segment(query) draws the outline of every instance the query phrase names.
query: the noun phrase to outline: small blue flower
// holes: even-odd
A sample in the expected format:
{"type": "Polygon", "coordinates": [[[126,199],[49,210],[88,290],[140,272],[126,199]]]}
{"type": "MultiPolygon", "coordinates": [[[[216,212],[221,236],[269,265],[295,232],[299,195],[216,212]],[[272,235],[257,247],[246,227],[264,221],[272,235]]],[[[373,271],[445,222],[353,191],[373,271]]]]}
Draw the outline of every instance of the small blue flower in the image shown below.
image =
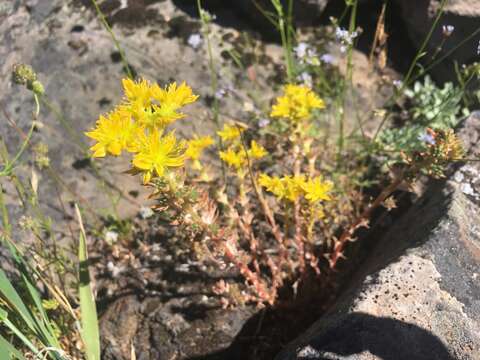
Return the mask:
{"type": "Polygon", "coordinates": [[[328,54],[323,54],[320,58],[321,61],[326,64],[333,64],[333,63],[335,59],[333,55],[326,53],[328,54]]]}
{"type": "Polygon", "coordinates": [[[418,140],[419,140],[424,143],[431,145],[435,145],[435,138],[430,134],[426,132],[424,133],[423,133],[418,136],[418,140]]]}

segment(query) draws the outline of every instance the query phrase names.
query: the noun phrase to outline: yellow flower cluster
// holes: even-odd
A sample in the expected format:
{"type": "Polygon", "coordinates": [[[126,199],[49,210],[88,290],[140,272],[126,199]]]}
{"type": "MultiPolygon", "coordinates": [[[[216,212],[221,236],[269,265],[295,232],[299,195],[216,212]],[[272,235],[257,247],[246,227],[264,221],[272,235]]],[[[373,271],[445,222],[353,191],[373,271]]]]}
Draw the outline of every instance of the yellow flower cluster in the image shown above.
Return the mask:
{"type": "Polygon", "coordinates": [[[194,139],[188,141],[188,144],[187,149],[185,155],[186,153],[187,158],[189,158],[195,161],[195,160],[199,160],[201,154],[204,149],[214,144],[214,140],[209,136],[201,137],[199,137],[195,135],[194,139]]]}
{"type": "Polygon", "coordinates": [[[285,176],[281,178],[277,176],[272,177],[265,174],[261,174],[259,180],[260,185],[280,199],[285,199],[292,202],[296,201],[302,196],[310,203],[316,203],[320,201],[330,201],[331,199],[329,194],[333,188],[333,184],[328,181],[323,181],[321,177],[316,177],[308,180],[305,175],[293,176],[285,176]]]}
{"type": "Polygon", "coordinates": [[[312,110],[325,108],[325,105],[322,99],[315,94],[309,87],[300,85],[289,84],[284,87],[284,95],[277,98],[276,102],[273,106],[270,116],[281,118],[285,118],[295,123],[299,123],[310,119],[312,114],[312,110]]]}
{"type": "MultiPolygon", "coordinates": [[[[186,157],[192,161],[192,168],[196,170],[203,170],[203,167],[200,161],[200,156],[204,149],[214,144],[214,140],[209,136],[199,137],[196,134],[193,139],[189,140],[187,144],[187,149],[185,153],[186,157]]],[[[207,179],[208,177],[206,173],[201,174],[207,179]]]]}
{"type": "Polygon", "coordinates": [[[97,142],[91,147],[92,157],[103,157],[108,154],[118,156],[124,151],[134,154],[132,162],[135,171],[144,172],[143,181],[147,184],[153,176],[163,177],[167,169],[181,167],[187,157],[196,157],[204,146],[196,145],[196,150],[187,146],[185,141],[177,142],[174,132],[166,133],[165,129],[168,125],[186,116],[179,110],[184,106],[197,100],[198,96],[193,94],[191,88],[184,83],[179,86],[174,82],[164,89],[143,79],[136,81],[125,78],[122,82],[125,95],[123,102],[105,116],[100,116],[96,123],[96,127],[85,134],[97,142]]]}
{"type": "Polygon", "coordinates": [[[225,124],[223,130],[216,132],[224,142],[230,142],[230,144],[225,151],[220,151],[219,154],[220,158],[229,166],[239,170],[243,168],[247,163],[247,159],[259,159],[267,155],[266,150],[260,145],[256,141],[252,140],[250,144],[250,148],[246,150],[242,144],[240,137],[242,132],[246,129],[239,126],[233,125],[233,126],[225,124]]]}

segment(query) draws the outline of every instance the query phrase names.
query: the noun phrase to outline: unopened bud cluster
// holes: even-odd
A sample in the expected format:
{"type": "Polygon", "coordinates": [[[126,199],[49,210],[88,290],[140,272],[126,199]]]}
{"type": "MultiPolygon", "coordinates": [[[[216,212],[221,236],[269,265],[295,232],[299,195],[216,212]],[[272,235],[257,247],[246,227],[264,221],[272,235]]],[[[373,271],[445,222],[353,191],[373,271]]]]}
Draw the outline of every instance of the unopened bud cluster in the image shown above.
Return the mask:
{"type": "Polygon", "coordinates": [[[37,79],[37,75],[31,66],[24,64],[14,64],[13,69],[12,78],[14,83],[25,86],[39,96],[44,94],[44,88],[42,84],[37,79]]]}

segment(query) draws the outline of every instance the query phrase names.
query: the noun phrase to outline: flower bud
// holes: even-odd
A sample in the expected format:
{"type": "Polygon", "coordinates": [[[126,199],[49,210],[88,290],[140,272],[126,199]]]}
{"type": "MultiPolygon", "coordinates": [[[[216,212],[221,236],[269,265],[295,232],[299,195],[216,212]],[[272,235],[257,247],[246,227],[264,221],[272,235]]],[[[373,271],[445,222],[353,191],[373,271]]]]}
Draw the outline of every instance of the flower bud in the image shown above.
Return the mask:
{"type": "Polygon", "coordinates": [[[25,85],[30,84],[37,80],[37,76],[32,67],[28,65],[24,64],[15,64],[13,67],[13,79],[14,83],[21,85],[25,85]]]}
{"type": "Polygon", "coordinates": [[[31,89],[35,94],[39,95],[43,95],[45,91],[43,86],[38,80],[31,82],[31,86],[27,85],[27,88],[31,89]]]}

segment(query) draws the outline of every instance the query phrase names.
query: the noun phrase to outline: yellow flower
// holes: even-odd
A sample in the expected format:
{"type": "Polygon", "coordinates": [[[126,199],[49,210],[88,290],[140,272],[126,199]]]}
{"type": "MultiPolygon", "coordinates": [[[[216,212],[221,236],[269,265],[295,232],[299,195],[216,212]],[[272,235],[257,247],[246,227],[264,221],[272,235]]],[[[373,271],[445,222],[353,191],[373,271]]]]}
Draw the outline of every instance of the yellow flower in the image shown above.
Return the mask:
{"type": "Polygon", "coordinates": [[[272,193],[276,196],[280,198],[284,197],[284,184],[280,178],[276,176],[272,177],[269,176],[265,174],[261,174],[259,178],[259,183],[261,186],[266,188],[266,190],[272,193]]]}
{"type": "Polygon", "coordinates": [[[244,165],[246,161],[245,152],[242,150],[238,152],[235,152],[232,148],[228,148],[227,151],[220,151],[219,154],[220,158],[230,166],[239,169],[244,165]]]}
{"type": "Polygon", "coordinates": [[[148,183],[155,174],[160,177],[164,176],[166,171],[170,168],[176,168],[184,165],[185,157],[185,150],[186,144],[183,140],[178,144],[173,131],[162,137],[162,131],[155,129],[148,134],[143,133],[138,142],[138,152],[133,158],[132,163],[135,168],[144,172],[143,180],[144,184],[148,183]]]}
{"type": "Polygon", "coordinates": [[[302,186],[305,193],[305,198],[311,203],[323,200],[326,201],[330,201],[331,199],[329,192],[333,189],[333,184],[328,181],[322,181],[322,177],[317,177],[313,179],[310,179],[302,186]]]}
{"type": "Polygon", "coordinates": [[[187,158],[189,158],[193,160],[198,160],[203,150],[204,149],[214,143],[213,139],[210,136],[200,137],[195,136],[195,138],[191,140],[188,141],[188,146],[185,154],[187,158]]]}
{"type": "Polygon", "coordinates": [[[294,122],[298,122],[309,119],[311,116],[312,109],[321,109],[325,107],[323,100],[316,95],[309,87],[297,85],[289,84],[284,87],[284,96],[281,96],[276,99],[277,103],[273,105],[270,116],[275,117],[286,118],[294,122]]]}
{"type": "Polygon", "coordinates": [[[150,83],[146,80],[142,79],[136,82],[132,80],[127,78],[122,80],[122,83],[124,90],[125,95],[129,103],[136,104],[141,106],[146,107],[150,106],[151,102],[151,87],[150,83]]]}
{"type": "Polygon", "coordinates": [[[281,178],[277,177],[278,176],[271,177],[265,174],[261,174],[259,180],[259,184],[264,187],[270,192],[280,199],[286,199],[294,203],[299,197],[303,195],[303,188],[306,183],[306,179],[304,175],[294,176],[285,176],[281,178]]]}
{"type": "Polygon", "coordinates": [[[259,159],[267,155],[267,151],[263,147],[253,140],[251,142],[251,147],[248,153],[249,156],[254,159],[259,159]]]}
{"type": "Polygon", "coordinates": [[[294,203],[299,197],[303,195],[303,187],[306,182],[304,174],[297,176],[291,176],[293,177],[286,176],[281,179],[284,184],[284,197],[294,203]]]}
{"type": "Polygon", "coordinates": [[[181,107],[194,102],[198,99],[199,95],[194,95],[191,88],[184,82],[179,86],[174,82],[169,85],[168,88],[163,89],[156,84],[152,88],[152,97],[156,100],[161,104],[168,104],[177,108],[181,107]]]}
{"type": "Polygon", "coordinates": [[[218,131],[217,133],[221,138],[224,141],[228,141],[237,139],[245,129],[235,125],[231,126],[224,123],[224,127],[222,131],[218,131]]]}
{"type": "Polygon", "coordinates": [[[114,111],[106,117],[100,116],[96,123],[96,128],[84,134],[98,142],[89,149],[93,152],[93,157],[103,157],[108,153],[117,156],[121,154],[122,150],[126,150],[130,152],[134,152],[133,140],[141,130],[131,119],[132,118],[128,114],[121,111],[114,111]]]}
{"type": "Polygon", "coordinates": [[[138,117],[138,121],[145,125],[151,129],[156,128],[160,129],[163,128],[186,115],[178,111],[180,108],[197,100],[198,96],[193,94],[192,89],[183,82],[178,88],[176,82],[163,89],[155,83],[150,89],[151,98],[158,102],[147,108],[142,109],[143,113],[137,110],[138,117]]]}
{"type": "Polygon", "coordinates": [[[124,111],[129,112],[134,119],[151,130],[155,128],[162,129],[173,122],[186,116],[179,111],[180,108],[197,100],[198,96],[193,94],[191,88],[184,83],[177,87],[177,83],[173,83],[164,89],[156,84],[151,85],[148,81],[143,79],[136,82],[129,79],[122,80],[126,101],[118,107],[124,111]]]}

